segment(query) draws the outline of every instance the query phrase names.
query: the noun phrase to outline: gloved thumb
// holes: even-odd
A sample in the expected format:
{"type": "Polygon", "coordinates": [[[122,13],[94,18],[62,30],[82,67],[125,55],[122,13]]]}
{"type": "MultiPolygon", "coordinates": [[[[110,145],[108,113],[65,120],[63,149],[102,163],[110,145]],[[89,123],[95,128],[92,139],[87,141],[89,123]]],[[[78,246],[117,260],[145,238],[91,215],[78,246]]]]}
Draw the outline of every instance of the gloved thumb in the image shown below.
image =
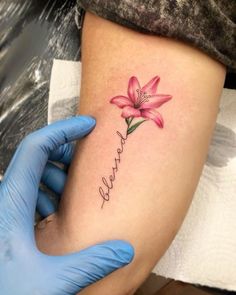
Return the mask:
{"type": "Polygon", "coordinates": [[[57,278],[57,282],[55,282],[55,287],[59,292],[54,294],[60,294],[60,290],[65,292],[61,294],[75,294],[87,286],[96,282],[116,270],[127,265],[132,261],[134,254],[134,249],[129,243],[119,240],[116,240],[98,244],[76,253],[58,257],[50,256],[51,262],[55,271],[55,278],[57,278]]]}

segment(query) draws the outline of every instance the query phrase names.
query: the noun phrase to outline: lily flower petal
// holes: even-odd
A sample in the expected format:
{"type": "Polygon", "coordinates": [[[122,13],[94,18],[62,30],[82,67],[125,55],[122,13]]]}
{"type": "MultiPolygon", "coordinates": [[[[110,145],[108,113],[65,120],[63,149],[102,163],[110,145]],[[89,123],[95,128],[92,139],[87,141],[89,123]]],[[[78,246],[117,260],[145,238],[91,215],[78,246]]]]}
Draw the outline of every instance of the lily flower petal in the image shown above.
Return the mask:
{"type": "Polygon", "coordinates": [[[141,113],[139,109],[136,109],[132,107],[128,106],[126,107],[124,107],[121,115],[123,118],[136,117],[140,117],[141,115],[141,113]]]}
{"type": "Polygon", "coordinates": [[[150,96],[148,101],[143,103],[142,104],[140,108],[141,109],[148,109],[157,108],[161,106],[163,104],[170,100],[172,97],[171,95],[160,94],[156,95],[150,96]]]}
{"type": "Polygon", "coordinates": [[[127,106],[133,106],[133,102],[127,97],[123,96],[117,96],[113,97],[110,101],[110,103],[114,104],[120,108],[123,108],[127,106]]]}
{"type": "Polygon", "coordinates": [[[164,126],[164,122],[163,118],[159,112],[154,109],[144,109],[146,110],[141,110],[141,116],[145,118],[147,118],[153,120],[156,124],[157,125],[161,128],[165,127],[164,126]]]}
{"type": "Polygon", "coordinates": [[[157,88],[160,78],[159,76],[156,76],[150,80],[146,85],[142,87],[141,91],[146,93],[152,95],[156,94],[157,90],[157,88]]]}
{"type": "Polygon", "coordinates": [[[132,76],[129,81],[128,88],[128,95],[130,99],[131,99],[134,104],[137,103],[138,99],[138,92],[140,89],[141,88],[138,80],[135,76],[132,76]]]}

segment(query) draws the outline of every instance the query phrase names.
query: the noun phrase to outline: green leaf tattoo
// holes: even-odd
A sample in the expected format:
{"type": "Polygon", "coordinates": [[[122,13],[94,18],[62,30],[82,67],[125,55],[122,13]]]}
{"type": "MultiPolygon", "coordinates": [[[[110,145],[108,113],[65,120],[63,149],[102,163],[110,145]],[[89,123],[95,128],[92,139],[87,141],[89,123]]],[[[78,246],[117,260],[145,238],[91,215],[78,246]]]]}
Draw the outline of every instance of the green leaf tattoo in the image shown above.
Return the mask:
{"type": "Polygon", "coordinates": [[[147,120],[143,120],[141,121],[140,121],[133,125],[127,129],[127,135],[131,134],[133,131],[136,131],[134,130],[144,122],[147,120]]]}

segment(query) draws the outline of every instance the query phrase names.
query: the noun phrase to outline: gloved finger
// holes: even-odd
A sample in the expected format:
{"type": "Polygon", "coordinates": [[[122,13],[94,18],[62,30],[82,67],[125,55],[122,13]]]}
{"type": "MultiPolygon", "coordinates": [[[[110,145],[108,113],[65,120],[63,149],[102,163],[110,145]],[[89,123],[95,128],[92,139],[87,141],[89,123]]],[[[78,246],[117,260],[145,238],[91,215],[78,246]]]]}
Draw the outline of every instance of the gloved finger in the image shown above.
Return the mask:
{"type": "Polygon", "coordinates": [[[57,149],[50,154],[49,160],[54,161],[60,162],[66,165],[70,165],[74,152],[74,144],[70,143],[69,143],[62,145],[57,149]]]}
{"type": "Polygon", "coordinates": [[[41,180],[42,183],[44,184],[51,190],[57,194],[60,195],[63,193],[64,187],[66,181],[67,175],[64,171],[53,164],[51,163],[47,163],[44,170],[41,180]]]}
{"type": "MultiPolygon", "coordinates": [[[[73,141],[85,136],[87,134],[95,127],[95,119],[88,116],[77,116],[66,120],[56,122],[37,131],[27,136],[22,142],[18,148],[8,168],[1,185],[1,190],[4,190],[2,204],[5,200],[7,206],[11,206],[14,208],[6,208],[9,210],[13,209],[20,213],[24,210],[29,214],[31,219],[33,220],[38,194],[38,189],[44,168],[52,151],[58,149],[60,145],[73,141]],[[8,199],[14,197],[14,202],[9,202],[8,199]]],[[[2,207],[1,210],[5,210],[7,209],[2,207]]]]}
{"type": "Polygon", "coordinates": [[[75,294],[87,286],[96,282],[116,270],[127,265],[132,261],[134,254],[134,249],[129,243],[118,240],[116,241],[110,241],[90,247],[77,253],[58,257],[54,257],[52,262],[55,273],[59,279],[56,285],[60,286],[59,290],[63,290],[71,294],[75,294]]]}
{"type": "Polygon", "coordinates": [[[38,197],[36,209],[40,215],[44,218],[45,218],[52,214],[56,212],[57,209],[55,204],[51,201],[49,197],[44,191],[40,190],[39,189],[38,196],[38,197]]]}

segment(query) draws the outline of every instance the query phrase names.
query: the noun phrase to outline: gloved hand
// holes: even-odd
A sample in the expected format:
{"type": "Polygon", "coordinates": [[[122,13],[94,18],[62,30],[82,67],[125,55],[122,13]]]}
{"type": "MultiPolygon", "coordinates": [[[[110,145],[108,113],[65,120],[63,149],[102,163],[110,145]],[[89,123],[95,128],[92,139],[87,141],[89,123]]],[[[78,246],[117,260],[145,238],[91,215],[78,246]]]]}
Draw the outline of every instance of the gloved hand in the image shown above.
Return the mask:
{"type": "Polygon", "coordinates": [[[85,287],[93,283],[102,278],[111,272],[131,262],[133,255],[133,247],[124,241],[109,241],[105,243],[93,246],[77,253],[61,256],[49,256],[42,253],[37,249],[34,236],[34,216],[38,194],[38,187],[46,164],[49,157],[55,159],[56,155],[60,154],[60,150],[64,144],[82,137],[88,133],[93,129],[95,122],[92,118],[85,116],[79,116],[52,124],[29,135],[19,146],[7,170],[0,187],[0,293],[6,295],[71,295],[81,291],[85,287]]]}
{"type": "Polygon", "coordinates": [[[43,174],[40,182],[44,185],[43,189],[39,189],[38,196],[37,204],[36,208],[41,217],[45,218],[57,211],[59,202],[64,189],[67,177],[67,172],[71,163],[74,152],[75,146],[74,144],[70,142],[60,146],[60,148],[52,152],[48,161],[44,169],[43,174]],[[54,198],[52,202],[52,193],[54,198]],[[56,163],[61,165],[56,165],[56,163]],[[53,162],[56,162],[55,164],[53,162]]]}

